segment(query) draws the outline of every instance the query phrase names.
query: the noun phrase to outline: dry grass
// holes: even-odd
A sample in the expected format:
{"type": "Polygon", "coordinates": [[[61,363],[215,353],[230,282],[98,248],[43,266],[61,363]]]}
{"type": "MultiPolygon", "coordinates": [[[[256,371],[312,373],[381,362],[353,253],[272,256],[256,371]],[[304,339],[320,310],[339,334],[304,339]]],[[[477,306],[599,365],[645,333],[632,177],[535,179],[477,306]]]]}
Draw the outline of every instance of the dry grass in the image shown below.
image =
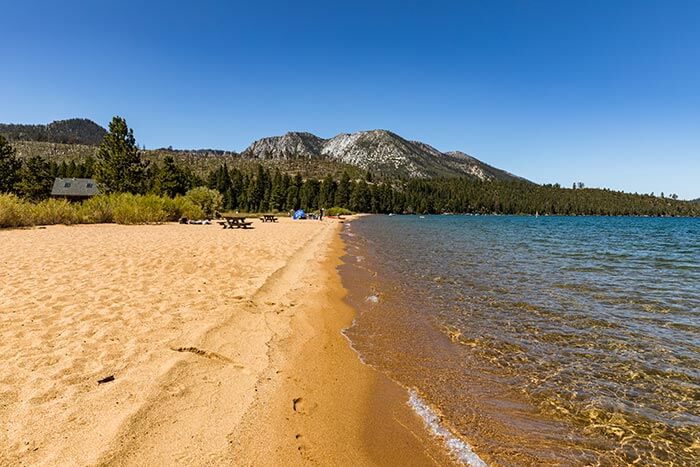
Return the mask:
{"type": "Polygon", "coordinates": [[[28,227],[37,225],[107,223],[136,224],[159,223],[176,220],[183,216],[193,219],[200,219],[206,217],[204,208],[189,196],[172,198],[149,195],[120,194],[98,195],[81,203],[71,203],[65,200],[50,199],[35,203],[30,202],[11,194],[0,194],[0,228],[28,227]]]}

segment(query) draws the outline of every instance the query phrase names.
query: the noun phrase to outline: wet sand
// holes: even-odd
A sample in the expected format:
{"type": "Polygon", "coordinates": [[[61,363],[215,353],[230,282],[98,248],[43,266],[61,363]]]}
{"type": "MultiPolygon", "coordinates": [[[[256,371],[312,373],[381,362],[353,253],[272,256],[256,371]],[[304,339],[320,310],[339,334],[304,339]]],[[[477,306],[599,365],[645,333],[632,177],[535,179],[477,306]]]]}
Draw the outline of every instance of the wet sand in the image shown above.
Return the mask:
{"type": "Polygon", "coordinates": [[[340,225],[332,220],[321,222],[280,220],[280,224],[255,223],[252,231],[229,231],[216,226],[165,225],[151,226],[96,225],[0,231],[0,327],[3,331],[0,350],[6,359],[0,370],[0,465],[100,464],[105,465],[238,465],[285,464],[426,465],[450,462],[406,404],[407,392],[359,361],[340,331],[352,321],[353,312],[342,300],[344,293],[336,270],[343,247],[337,235],[340,225]],[[110,376],[115,380],[98,385],[98,380],[110,376]]]}

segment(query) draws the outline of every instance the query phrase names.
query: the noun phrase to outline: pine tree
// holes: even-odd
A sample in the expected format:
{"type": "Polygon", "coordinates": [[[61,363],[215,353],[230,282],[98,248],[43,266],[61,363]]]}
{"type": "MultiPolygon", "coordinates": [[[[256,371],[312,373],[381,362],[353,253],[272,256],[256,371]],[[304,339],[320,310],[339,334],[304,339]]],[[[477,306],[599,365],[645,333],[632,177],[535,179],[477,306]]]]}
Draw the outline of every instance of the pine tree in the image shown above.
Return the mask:
{"type": "Polygon", "coordinates": [[[156,169],[153,186],[153,190],[156,194],[174,197],[177,195],[183,195],[191,188],[185,172],[177,164],[172,156],[167,156],[163,159],[163,163],[156,169]]]}
{"type": "Polygon", "coordinates": [[[66,162],[62,161],[60,165],[58,167],[58,172],[57,176],[61,178],[66,178],[68,175],[68,166],[66,162]]]}
{"type": "Polygon", "coordinates": [[[351,182],[348,173],[344,171],[339,182],[335,195],[334,204],[336,206],[348,208],[349,204],[351,189],[351,182]]]}
{"type": "Polygon", "coordinates": [[[262,165],[258,163],[255,177],[252,181],[251,185],[248,190],[249,194],[249,205],[248,209],[252,212],[258,212],[264,208],[266,180],[266,176],[265,171],[262,165]]]}
{"type": "Polygon", "coordinates": [[[241,173],[238,169],[234,168],[229,173],[229,177],[231,181],[231,187],[229,191],[229,204],[226,209],[234,210],[240,208],[240,202],[241,194],[243,191],[243,178],[241,173]]]}
{"type": "Polygon", "coordinates": [[[1,134],[0,137],[0,193],[12,192],[15,185],[19,179],[19,173],[22,163],[15,155],[15,150],[1,134]]]}
{"type": "Polygon", "coordinates": [[[299,204],[299,188],[294,184],[292,184],[288,187],[287,192],[285,208],[287,211],[291,211],[299,209],[300,205],[299,204]]]}
{"type": "Polygon", "coordinates": [[[319,184],[318,180],[308,179],[304,181],[300,194],[300,203],[302,208],[310,211],[318,209],[319,205],[318,203],[319,195],[319,184]]]}
{"type": "Polygon", "coordinates": [[[72,178],[79,178],[79,172],[78,167],[74,159],[69,162],[68,167],[67,177],[72,178]]]}
{"type": "Polygon", "coordinates": [[[95,177],[104,192],[120,192],[141,193],[145,192],[145,165],[142,161],[135,140],[132,129],[128,128],[126,120],[116,115],[109,125],[109,131],[98,148],[98,159],[95,169],[95,177]]]}
{"type": "Polygon", "coordinates": [[[334,201],[336,189],[336,184],[331,175],[330,174],[326,176],[321,184],[319,194],[319,199],[318,203],[320,208],[328,208],[334,206],[334,201]]]}
{"type": "Polygon", "coordinates": [[[370,212],[371,208],[371,194],[368,185],[364,180],[361,180],[354,185],[350,198],[350,209],[357,212],[370,212]]]}
{"type": "Polygon", "coordinates": [[[78,177],[83,178],[92,178],[94,175],[94,168],[95,160],[93,156],[89,156],[80,162],[78,169],[78,177]]]}
{"type": "Polygon", "coordinates": [[[274,211],[279,211],[283,209],[286,198],[286,190],[284,184],[284,178],[278,170],[276,170],[272,178],[272,185],[269,206],[269,210],[274,211]]]}
{"type": "Polygon", "coordinates": [[[46,198],[50,195],[53,184],[53,178],[50,171],[50,164],[39,156],[33,156],[26,161],[20,170],[19,180],[16,185],[16,190],[24,197],[34,201],[38,201],[46,198]]]}

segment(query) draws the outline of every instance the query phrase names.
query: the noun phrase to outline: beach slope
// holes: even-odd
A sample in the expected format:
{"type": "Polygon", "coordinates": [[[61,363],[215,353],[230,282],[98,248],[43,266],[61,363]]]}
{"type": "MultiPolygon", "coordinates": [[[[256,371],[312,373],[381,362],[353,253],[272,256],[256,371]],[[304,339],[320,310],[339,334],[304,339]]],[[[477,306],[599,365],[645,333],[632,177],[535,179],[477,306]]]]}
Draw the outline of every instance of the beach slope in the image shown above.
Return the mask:
{"type": "Polygon", "coordinates": [[[342,302],[343,292],[335,269],[342,251],[336,221],[282,221],[278,224],[255,223],[255,230],[228,231],[215,226],[181,225],[134,226],[98,225],[0,231],[0,325],[4,331],[0,349],[6,357],[0,373],[0,465],[106,464],[231,465],[320,463],[389,464],[396,463],[422,465],[446,461],[422,428],[420,420],[405,406],[406,392],[360,362],[339,331],[352,321],[352,311],[342,302]]]}

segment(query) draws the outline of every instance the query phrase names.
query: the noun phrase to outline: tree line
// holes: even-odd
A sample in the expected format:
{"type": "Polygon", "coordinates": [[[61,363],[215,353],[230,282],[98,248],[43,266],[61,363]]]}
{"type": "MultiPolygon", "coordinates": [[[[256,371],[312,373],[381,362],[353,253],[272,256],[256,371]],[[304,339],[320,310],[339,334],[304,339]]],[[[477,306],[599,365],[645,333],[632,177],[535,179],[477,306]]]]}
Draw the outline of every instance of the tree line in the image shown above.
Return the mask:
{"type": "Polygon", "coordinates": [[[16,124],[0,124],[0,133],[10,140],[20,140],[70,144],[99,145],[106,133],[105,129],[90,120],[74,118],[74,119],[55,121],[46,125],[16,124]]]}
{"type": "Polygon", "coordinates": [[[700,216],[700,205],[670,198],[586,188],[581,184],[570,190],[556,185],[538,185],[522,181],[483,181],[471,178],[450,178],[373,181],[370,172],[363,178],[353,178],[346,172],[317,179],[288,174],[259,164],[252,169],[229,168],[226,163],[200,176],[168,155],[158,162],[150,163],[142,158],[133,134],[123,118],[115,117],[100,145],[95,159],[89,158],[79,162],[57,164],[35,156],[21,163],[10,144],[0,135],[0,192],[11,192],[34,201],[48,197],[55,177],[94,177],[104,193],[154,194],[172,197],[183,195],[192,188],[203,186],[216,190],[223,196],[223,209],[250,212],[305,210],[314,211],[320,208],[340,207],[356,212],[379,213],[415,213],[426,214],[441,213],[587,215],[700,216]]]}

